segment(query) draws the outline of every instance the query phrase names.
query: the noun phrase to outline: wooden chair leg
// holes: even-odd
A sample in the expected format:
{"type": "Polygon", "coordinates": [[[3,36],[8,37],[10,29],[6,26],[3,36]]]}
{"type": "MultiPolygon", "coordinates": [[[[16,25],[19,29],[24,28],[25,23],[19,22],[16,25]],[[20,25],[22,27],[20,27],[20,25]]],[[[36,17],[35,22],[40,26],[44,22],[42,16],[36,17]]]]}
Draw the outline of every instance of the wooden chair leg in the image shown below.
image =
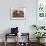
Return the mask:
{"type": "Polygon", "coordinates": [[[16,45],[14,46],[18,46],[18,35],[17,33],[16,41],[16,45]]]}
{"type": "Polygon", "coordinates": [[[6,35],[8,34],[5,34],[5,46],[7,46],[7,36],[6,35]]]}
{"type": "Polygon", "coordinates": [[[5,40],[5,46],[7,46],[7,42],[5,40]]]}
{"type": "Polygon", "coordinates": [[[18,46],[18,33],[17,35],[17,46],[18,46]]]}

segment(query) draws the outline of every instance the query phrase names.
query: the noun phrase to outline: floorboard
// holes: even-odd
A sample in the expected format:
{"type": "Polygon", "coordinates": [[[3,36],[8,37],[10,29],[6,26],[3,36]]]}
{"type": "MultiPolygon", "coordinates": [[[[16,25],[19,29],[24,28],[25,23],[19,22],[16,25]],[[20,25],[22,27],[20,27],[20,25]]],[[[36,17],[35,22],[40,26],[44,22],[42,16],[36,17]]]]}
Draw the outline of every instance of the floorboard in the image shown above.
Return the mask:
{"type": "MultiPolygon", "coordinates": [[[[9,42],[7,46],[16,46],[15,42],[9,42]]],[[[30,46],[37,46],[37,43],[32,43],[34,42],[30,43],[30,46]]],[[[5,46],[4,43],[5,42],[0,42],[0,46],[5,46]]],[[[46,44],[45,42],[44,45],[41,46],[46,46],[46,44]]]]}

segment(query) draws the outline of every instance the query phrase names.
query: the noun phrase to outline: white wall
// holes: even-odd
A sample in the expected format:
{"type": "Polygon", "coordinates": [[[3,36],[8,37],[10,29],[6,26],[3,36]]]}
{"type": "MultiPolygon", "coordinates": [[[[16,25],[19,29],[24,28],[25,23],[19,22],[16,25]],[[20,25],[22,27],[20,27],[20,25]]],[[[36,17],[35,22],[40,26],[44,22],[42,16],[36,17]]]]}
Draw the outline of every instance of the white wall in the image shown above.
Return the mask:
{"type": "Polygon", "coordinates": [[[17,27],[15,26],[19,27],[19,32],[30,32],[31,36],[32,35],[32,31],[33,32],[31,28],[29,27],[33,24],[36,24],[36,0],[0,0],[0,34],[4,33],[6,30],[7,29],[11,28],[12,27],[17,27]],[[10,8],[12,8],[13,7],[25,7],[26,9],[26,20],[11,20],[10,17],[10,8]]]}

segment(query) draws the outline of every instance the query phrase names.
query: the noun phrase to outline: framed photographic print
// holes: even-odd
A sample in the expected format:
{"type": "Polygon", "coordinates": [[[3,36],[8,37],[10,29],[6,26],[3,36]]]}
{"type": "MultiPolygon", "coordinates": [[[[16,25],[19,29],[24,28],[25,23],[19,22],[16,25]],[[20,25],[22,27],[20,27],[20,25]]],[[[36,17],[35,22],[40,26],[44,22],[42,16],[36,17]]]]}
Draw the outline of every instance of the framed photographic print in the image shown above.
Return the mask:
{"type": "Polygon", "coordinates": [[[43,25],[44,26],[45,25],[46,27],[46,0],[37,0],[36,3],[36,11],[37,9],[36,16],[36,24],[39,25],[43,25]]]}
{"type": "Polygon", "coordinates": [[[10,18],[13,19],[25,19],[25,8],[21,7],[17,7],[19,8],[11,8],[10,13],[11,11],[10,15],[10,18]]]}
{"type": "Polygon", "coordinates": [[[40,19],[46,18],[46,0],[37,0],[37,15],[39,18],[40,19]]]}

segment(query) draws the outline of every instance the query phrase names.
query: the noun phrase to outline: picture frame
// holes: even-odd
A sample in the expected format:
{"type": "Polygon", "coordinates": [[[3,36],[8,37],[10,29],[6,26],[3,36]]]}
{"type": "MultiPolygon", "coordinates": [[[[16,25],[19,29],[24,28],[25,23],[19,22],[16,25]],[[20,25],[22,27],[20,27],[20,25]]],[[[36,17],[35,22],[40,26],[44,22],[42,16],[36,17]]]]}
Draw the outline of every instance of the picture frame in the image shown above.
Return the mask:
{"type": "Polygon", "coordinates": [[[25,15],[26,17],[25,12],[26,8],[22,7],[18,7],[14,8],[10,8],[10,19],[16,20],[16,19],[20,20],[25,19],[25,15]]]}
{"type": "Polygon", "coordinates": [[[44,25],[42,26],[46,25],[45,23],[46,19],[46,4],[43,2],[46,2],[46,0],[37,0],[36,3],[36,24],[39,25],[44,25]]]}
{"type": "Polygon", "coordinates": [[[37,0],[36,3],[37,3],[36,6],[36,12],[37,10],[36,14],[39,20],[44,20],[42,19],[46,18],[46,3],[45,5],[46,1],[46,0],[37,0]]]}

